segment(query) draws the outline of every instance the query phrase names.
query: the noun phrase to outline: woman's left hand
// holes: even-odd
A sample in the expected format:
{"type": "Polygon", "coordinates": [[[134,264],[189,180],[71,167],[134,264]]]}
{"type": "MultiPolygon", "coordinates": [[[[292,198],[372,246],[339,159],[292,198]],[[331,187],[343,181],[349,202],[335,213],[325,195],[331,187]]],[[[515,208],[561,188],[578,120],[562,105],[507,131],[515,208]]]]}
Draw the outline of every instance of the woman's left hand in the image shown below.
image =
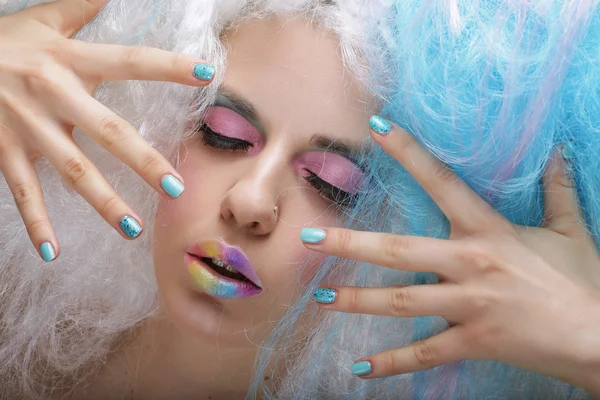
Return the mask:
{"type": "Polygon", "coordinates": [[[559,151],[555,151],[544,176],[545,200],[545,222],[541,228],[514,225],[498,213],[447,167],[420,145],[411,135],[397,127],[392,127],[385,136],[372,131],[372,138],[403,165],[432,198],[448,218],[451,228],[449,240],[332,228],[303,230],[302,237],[307,247],[313,250],[405,271],[436,273],[441,281],[436,284],[378,288],[334,287],[318,289],[313,297],[326,310],[400,317],[443,316],[451,326],[446,331],[403,348],[387,351],[360,359],[352,371],[364,378],[375,378],[422,370],[460,360],[495,360],[557,378],[582,387],[591,392],[600,393],[597,380],[600,373],[600,258],[592,239],[583,226],[575,190],[569,177],[568,164],[559,151]]]}

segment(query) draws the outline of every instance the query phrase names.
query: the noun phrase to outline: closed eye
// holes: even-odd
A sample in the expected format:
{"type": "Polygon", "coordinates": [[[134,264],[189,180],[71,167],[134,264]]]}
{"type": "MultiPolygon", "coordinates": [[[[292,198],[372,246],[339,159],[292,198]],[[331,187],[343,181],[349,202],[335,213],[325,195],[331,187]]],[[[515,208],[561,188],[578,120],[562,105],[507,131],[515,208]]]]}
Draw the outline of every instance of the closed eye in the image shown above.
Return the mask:
{"type": "Polygon", "coordinates": [[[327,182],[311,171],[304,169],[309,174],[305,178],[318,192],[322,196],[340,206],[341,207],[348,208],[354,206],[356,203],[358,195],[347,192],[327,182]]]}
{"type": "Polygon", "coordinates": [[[242,152],[248,150],[254,146],[254,144],[244,140],[221,135],[210,128],[207,124],[203,124],[199,130],[202,136],[202,140],[205,145],[209,146],[222,151],[242,152]]]}

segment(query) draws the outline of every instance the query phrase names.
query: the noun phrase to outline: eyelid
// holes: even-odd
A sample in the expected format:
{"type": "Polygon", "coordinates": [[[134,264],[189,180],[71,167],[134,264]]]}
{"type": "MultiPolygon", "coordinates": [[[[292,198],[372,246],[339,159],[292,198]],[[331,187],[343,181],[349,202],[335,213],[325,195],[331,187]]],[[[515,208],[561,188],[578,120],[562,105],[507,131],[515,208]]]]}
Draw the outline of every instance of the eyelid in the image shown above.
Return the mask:
{"type": "Polygon", "coordinates": [[[251,152],[258,151],[264,142],[264,138],[253,125],[240,115],[234,111],[222,106],[213,106],[208,112],[203,122],[213,131],[219,135],[248,142],[253,145],[251,152]]]}
{"type": "Polygon", "coordinates": [[[218,93],[213,107],[223,107],[230,110],[234,112],[244,119],[253,126],[264,136],[264,130],[262,126],[258,120],[254,118],[242,109],[238,108],[228,97],[221,93],[218,93]]]}
{"type": "Polygon", "coordinates": [[[319,176],[319,178],[331,185],[339,189],[349,193],[355,193],[359,191],[365,176],[361,169],[356,166],[353,162],[338,154],[320,151],[305,152],[295,160],[295,166],[299,169],[305,169],[319,176]]]}

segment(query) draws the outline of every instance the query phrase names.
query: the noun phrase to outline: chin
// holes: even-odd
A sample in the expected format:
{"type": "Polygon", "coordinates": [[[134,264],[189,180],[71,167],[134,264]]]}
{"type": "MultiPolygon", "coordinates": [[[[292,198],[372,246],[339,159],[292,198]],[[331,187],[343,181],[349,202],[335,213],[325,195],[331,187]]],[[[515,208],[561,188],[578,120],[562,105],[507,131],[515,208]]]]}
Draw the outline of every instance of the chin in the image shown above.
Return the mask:
{"type": "Polygon", "coordinates": [[[254,347],[264,339],[268,333],[256,328],[260,326],[267,327],[268,323],[263,324],[262,318],[254,312],[256,308],[256,299],[240,299],[226,300],[218,298],[192,287],[186,282],[173,283],[168,286],[160,286],[161,308],[168,319],[179,329],[190,335],[201,338],[227,348],[243,348],[254,347]]]}

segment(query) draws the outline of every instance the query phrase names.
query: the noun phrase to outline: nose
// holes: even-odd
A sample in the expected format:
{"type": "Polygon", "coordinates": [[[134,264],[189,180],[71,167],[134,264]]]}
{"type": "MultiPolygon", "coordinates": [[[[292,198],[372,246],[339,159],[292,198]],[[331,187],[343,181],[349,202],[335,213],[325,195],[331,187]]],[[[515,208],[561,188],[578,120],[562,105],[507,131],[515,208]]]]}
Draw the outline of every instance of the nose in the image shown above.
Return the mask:
{"type": "Polygon", "coordinates": [[[276,187],[277,183],[277,178],[270,175],[265,175],[261,176],[256,173],[244,177],[236,182],[222,200],[220,210],[223,220],[229,224],[246,230],[250,233],[258,236],[267,235],[273,231],[277,225],[279,209],[277,202],[278,195],[276,187]]]}

